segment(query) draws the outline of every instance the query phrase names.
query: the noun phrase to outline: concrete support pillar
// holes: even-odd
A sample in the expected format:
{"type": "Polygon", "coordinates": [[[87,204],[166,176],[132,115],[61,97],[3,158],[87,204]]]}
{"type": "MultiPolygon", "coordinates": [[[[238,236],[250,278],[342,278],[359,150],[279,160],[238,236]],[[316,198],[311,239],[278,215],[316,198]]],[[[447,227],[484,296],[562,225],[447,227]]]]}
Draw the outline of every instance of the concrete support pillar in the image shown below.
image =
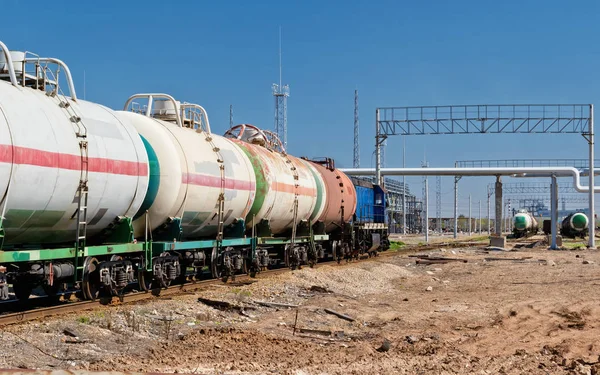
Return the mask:
{"type": "Polygon", "coordinates": [[[480,236],[482,233],[482,224],[481,207],[481,199],[479,202],[479,233],[480,236]]]}
{"type": "Polygon", "coordinates": [[[502,186],[501,177],[497,175],[495,186],[495,231],[497,236],[502,236],[502,226],[503,218],[502,213],[503,209],[502,205],[503,201],[502,192],[502,186]]]}
{"type": "Polygon", "coordinates": [[[488,197],[487,204],[487,216],[488,224],[487,222],[488,230],[487,228],[488,234],[489,235],[491,235],[491,202],[490,204],[491,198],[491,194],[489,191],[488,194],[487,199],[488,197]]]}
{"type": "Polygon", "coordinates": [[[558,250],[557,241],[557,234],[558,212],[558,189],[557,180],[556,176],[552,176],[551,179],[551,239],[550,250],[558,250]]]}
{"type": "Polygon", "coordinates": [[[426,177],[425,182],[425,203],[425,224],[424,228],[425,232],[425,242],[428,243],[429,241],[429,233],[428,224],[429,219],[428,210],[428,180],[426,177]]]}
{"type": "MultiPolygon", "coordinates": [[[[461,177],[459,176],[455,176],[454,181],[454,236],[455,240],[457,238],[458,224],[458,181],[459,181],[461,177]]],[[[455,166],[456,168],[456,163],[455,166]]]]}
{"type": "Polygon", "coordinates": [[[469,235],[470,237],[472,234],[472,221],[471,204],[471,195],[469,195],[469,223],[468,227],[469,235]]]}

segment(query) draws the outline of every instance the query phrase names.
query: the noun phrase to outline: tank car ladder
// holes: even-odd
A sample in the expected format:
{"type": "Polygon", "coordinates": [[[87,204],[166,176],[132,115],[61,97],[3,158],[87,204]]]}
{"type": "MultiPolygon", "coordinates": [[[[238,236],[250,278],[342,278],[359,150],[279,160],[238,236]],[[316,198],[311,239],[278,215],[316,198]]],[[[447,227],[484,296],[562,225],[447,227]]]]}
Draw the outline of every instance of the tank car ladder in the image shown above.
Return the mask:
{"type": "Polygon", "coordinates": [[[75,214],[77,222],[75,244],[75,281],[78,281],[79,272],[82,268],[79,264],[80,257],[85,254],[81,253],[85,250],[87,234],[87,217],[88,199],[89,155],[88,150],[87,129],[82,120],[77,114],[60,88],[56,84],[55,89],[46,93],[50,97],[57,98],[59,107],[63,109],[68,114],[69,120],[73,123],[76,137],[79,141],[80,157],[81,164],[80,173],[80,178],[76,193],[77,203],[77,210],[75,214]]]}
{"type": "MultiPolygon", "coordinates": [[[[285,153],[283,154],[286,159],[286,163],[291,164],[290,170],[292,171],[294,180],[294,195],[292,227],[292,231],[291,238],[287,253],[287,258],[288,258],[286,263],[290,264],[291,253],[293,255],[296,240],[298,221],[299,197],[298,189],[300,185],[299,184],[299,175],[297,169],[294,165],[289,157],[285,153]]],[[[300,261],[298,258],[298,266],[300,266],[300,261]]]]}
{"type": "Polygon", "coordinates": [[[206,133],[206,137],[205,139],[211,146],[213,151],[216,155],[220,173],[220,190],[218,199],[217,214],[217,230],[216,245],[213,249],[211,256],[211,269],[213,273],[217,273],[218,260],[222,250],[222,244],[224,237],[224,219],[225,197],[225,185],[226,181],[224,160],[219,148],[216,145],[213,140],[211,133],[201,130],[199,130],[206,133]]]}

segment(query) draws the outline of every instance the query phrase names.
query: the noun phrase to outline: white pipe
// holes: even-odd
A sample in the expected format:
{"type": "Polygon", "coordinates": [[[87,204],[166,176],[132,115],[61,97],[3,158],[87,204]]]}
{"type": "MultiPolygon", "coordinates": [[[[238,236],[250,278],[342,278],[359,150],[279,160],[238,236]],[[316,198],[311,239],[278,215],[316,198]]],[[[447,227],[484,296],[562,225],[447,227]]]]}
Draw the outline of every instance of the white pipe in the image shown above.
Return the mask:
{"type": "Polygon", "coordinates": [[[2,50],[4,54],[6,61],[8,72],[10,77],[11,83],[14,86],[18,86],[18,81],[17,81],[12,60],[12,55],[11,57],[10,52],[7,47],[4,43],[0,41],[0,47],[2,50]]]}
{"type": "MultiPolygon", "coordinates": [[[[580,182],[580,171],[572,167],[515,167],[511,168],[381,168],[380,173],[383,177],[384,175],[405,176],[499,176],[530,177],[550,177],[554,175],[557,177],[572,177],[575,190],[579,192],[590,192],[589,186],[582,186],[580,182]]],[[[375,169],[371,168],[342,168],[340,170],[348,175],[359,176],[368,176],[375,175],[375,169]]],[[[596,186],[592,189],[594,193],[600,193],[600,186],[596,186]]]]}

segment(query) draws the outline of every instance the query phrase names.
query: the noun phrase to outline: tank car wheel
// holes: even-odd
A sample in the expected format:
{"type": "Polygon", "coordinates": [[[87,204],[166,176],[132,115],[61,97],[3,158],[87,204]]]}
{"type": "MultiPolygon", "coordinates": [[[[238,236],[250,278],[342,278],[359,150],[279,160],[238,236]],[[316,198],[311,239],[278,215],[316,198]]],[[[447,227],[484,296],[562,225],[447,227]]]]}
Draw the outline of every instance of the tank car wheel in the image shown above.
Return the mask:
{"type": "Polygon", "coordinates": [[[341,258],[338,254],[338,250],[337,241],[333,241],[332,244],[332,259],[338,263],[339,265],[341,262],[341,258]]]}
{"type": "Polygon", "coordinates": [[[223,276],[223,272],[219,269],[217,262],[218,256],[218,250],[215,246],[212,250],[211,257],[211,265],[210,267],[212,278],[216,279],[221,278],[223,282],[227,282],[228,278],[227,276],[223,276]]]}
{"type": "Polygon", "coordinates": [[[83,292],[84,299],[95,301],[100,295],[99,276],[97,271],[97,267],[99,263],[97,259],[93,257],[86,257],[83,268],[82,292],[83,292]]]}
{"type": "Polygon", "coordinates": [[[32,290],[33,289],[31,285],[27,283],[17,283],[13,285],[13,291],[15,295],[15,298],[20,301],[24,301],[28,300],[31,294],[32,290]]]}
{"type": "Polygon", "coordinates": [[[243,256],[242,267],[240,271],[240,274],[249,274],[249,273],[250,265],[249,267],[250,262],[251,262],[249,258],[243,256]]]}
{"type": "Polygon", "coordinates": [[[139,288],[141,291],[148,292],[152,290],[152,285],[153,275],[149,272],[143,269],[139,269],[141,270],[138,270],[138,277],[137,275],[139,288]]]}

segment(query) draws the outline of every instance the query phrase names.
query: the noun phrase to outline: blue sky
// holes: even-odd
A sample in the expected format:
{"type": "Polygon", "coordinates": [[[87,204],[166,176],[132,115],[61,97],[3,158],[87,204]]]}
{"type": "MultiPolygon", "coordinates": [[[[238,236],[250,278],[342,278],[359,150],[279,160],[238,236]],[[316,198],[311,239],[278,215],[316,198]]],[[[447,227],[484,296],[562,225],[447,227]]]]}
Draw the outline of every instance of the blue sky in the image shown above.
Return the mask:
{"type": "MultiPolygon", "coordinates": [[[[424,2],[378,1],[304,1],[300,2],[242,1],[113,1],[91,2],[58,1],[52,2],[9,0],[4,2],[0,38],[12,49],[29,51],[65,60],[75,76],[77,89],[82,97],[84,69],[86,73],[86,99],[119,109],[130,95],[139,92],[166,92],[181,100],[199,103],[207,109],[213,131],[223,133],[229,124],[229,105],[233,103],[235,123],[247,122],[269,129],[273,127],[273,99],[270,85],[278,80],[278,26],[283,28],[283,81],[291,86],[288,104],[289,152],[299,156],[333,156],[341,166],[352,166],[353,90],[360,90],[361,166],[368,167],[372,162],[375,107],[389,106],[506,103],[600,103],[599,49],[597,25],[600,14],[600,3],[593,1],[436,1],[424,2]],[[42,18],[24,23],[22,15],[33,11],[42,18]]],[[[452,135],[407,138],[407,166],[418,166],[425,154],[431,166],[452,166],[455,160],[525,158],[587,158],[587,145],[580,135],[452,135]]],[[[486,197],[485,188],[492,179],[472,178],[461,182],[461,212],[466,212],[469,192],[475,202],[486,197]]],[[[402,166],[402,140],[398,137],[390,139],[386,156],[387,166],[402,166]]],[[[452,213],[452,179],[443,179],[443,215],[452,213]]],[[[413,191],[421,195],[420,178],[409,178],[413,191]]],[[[434,189],[430,189],[430,201],[435,199],[434,189]]]]}

